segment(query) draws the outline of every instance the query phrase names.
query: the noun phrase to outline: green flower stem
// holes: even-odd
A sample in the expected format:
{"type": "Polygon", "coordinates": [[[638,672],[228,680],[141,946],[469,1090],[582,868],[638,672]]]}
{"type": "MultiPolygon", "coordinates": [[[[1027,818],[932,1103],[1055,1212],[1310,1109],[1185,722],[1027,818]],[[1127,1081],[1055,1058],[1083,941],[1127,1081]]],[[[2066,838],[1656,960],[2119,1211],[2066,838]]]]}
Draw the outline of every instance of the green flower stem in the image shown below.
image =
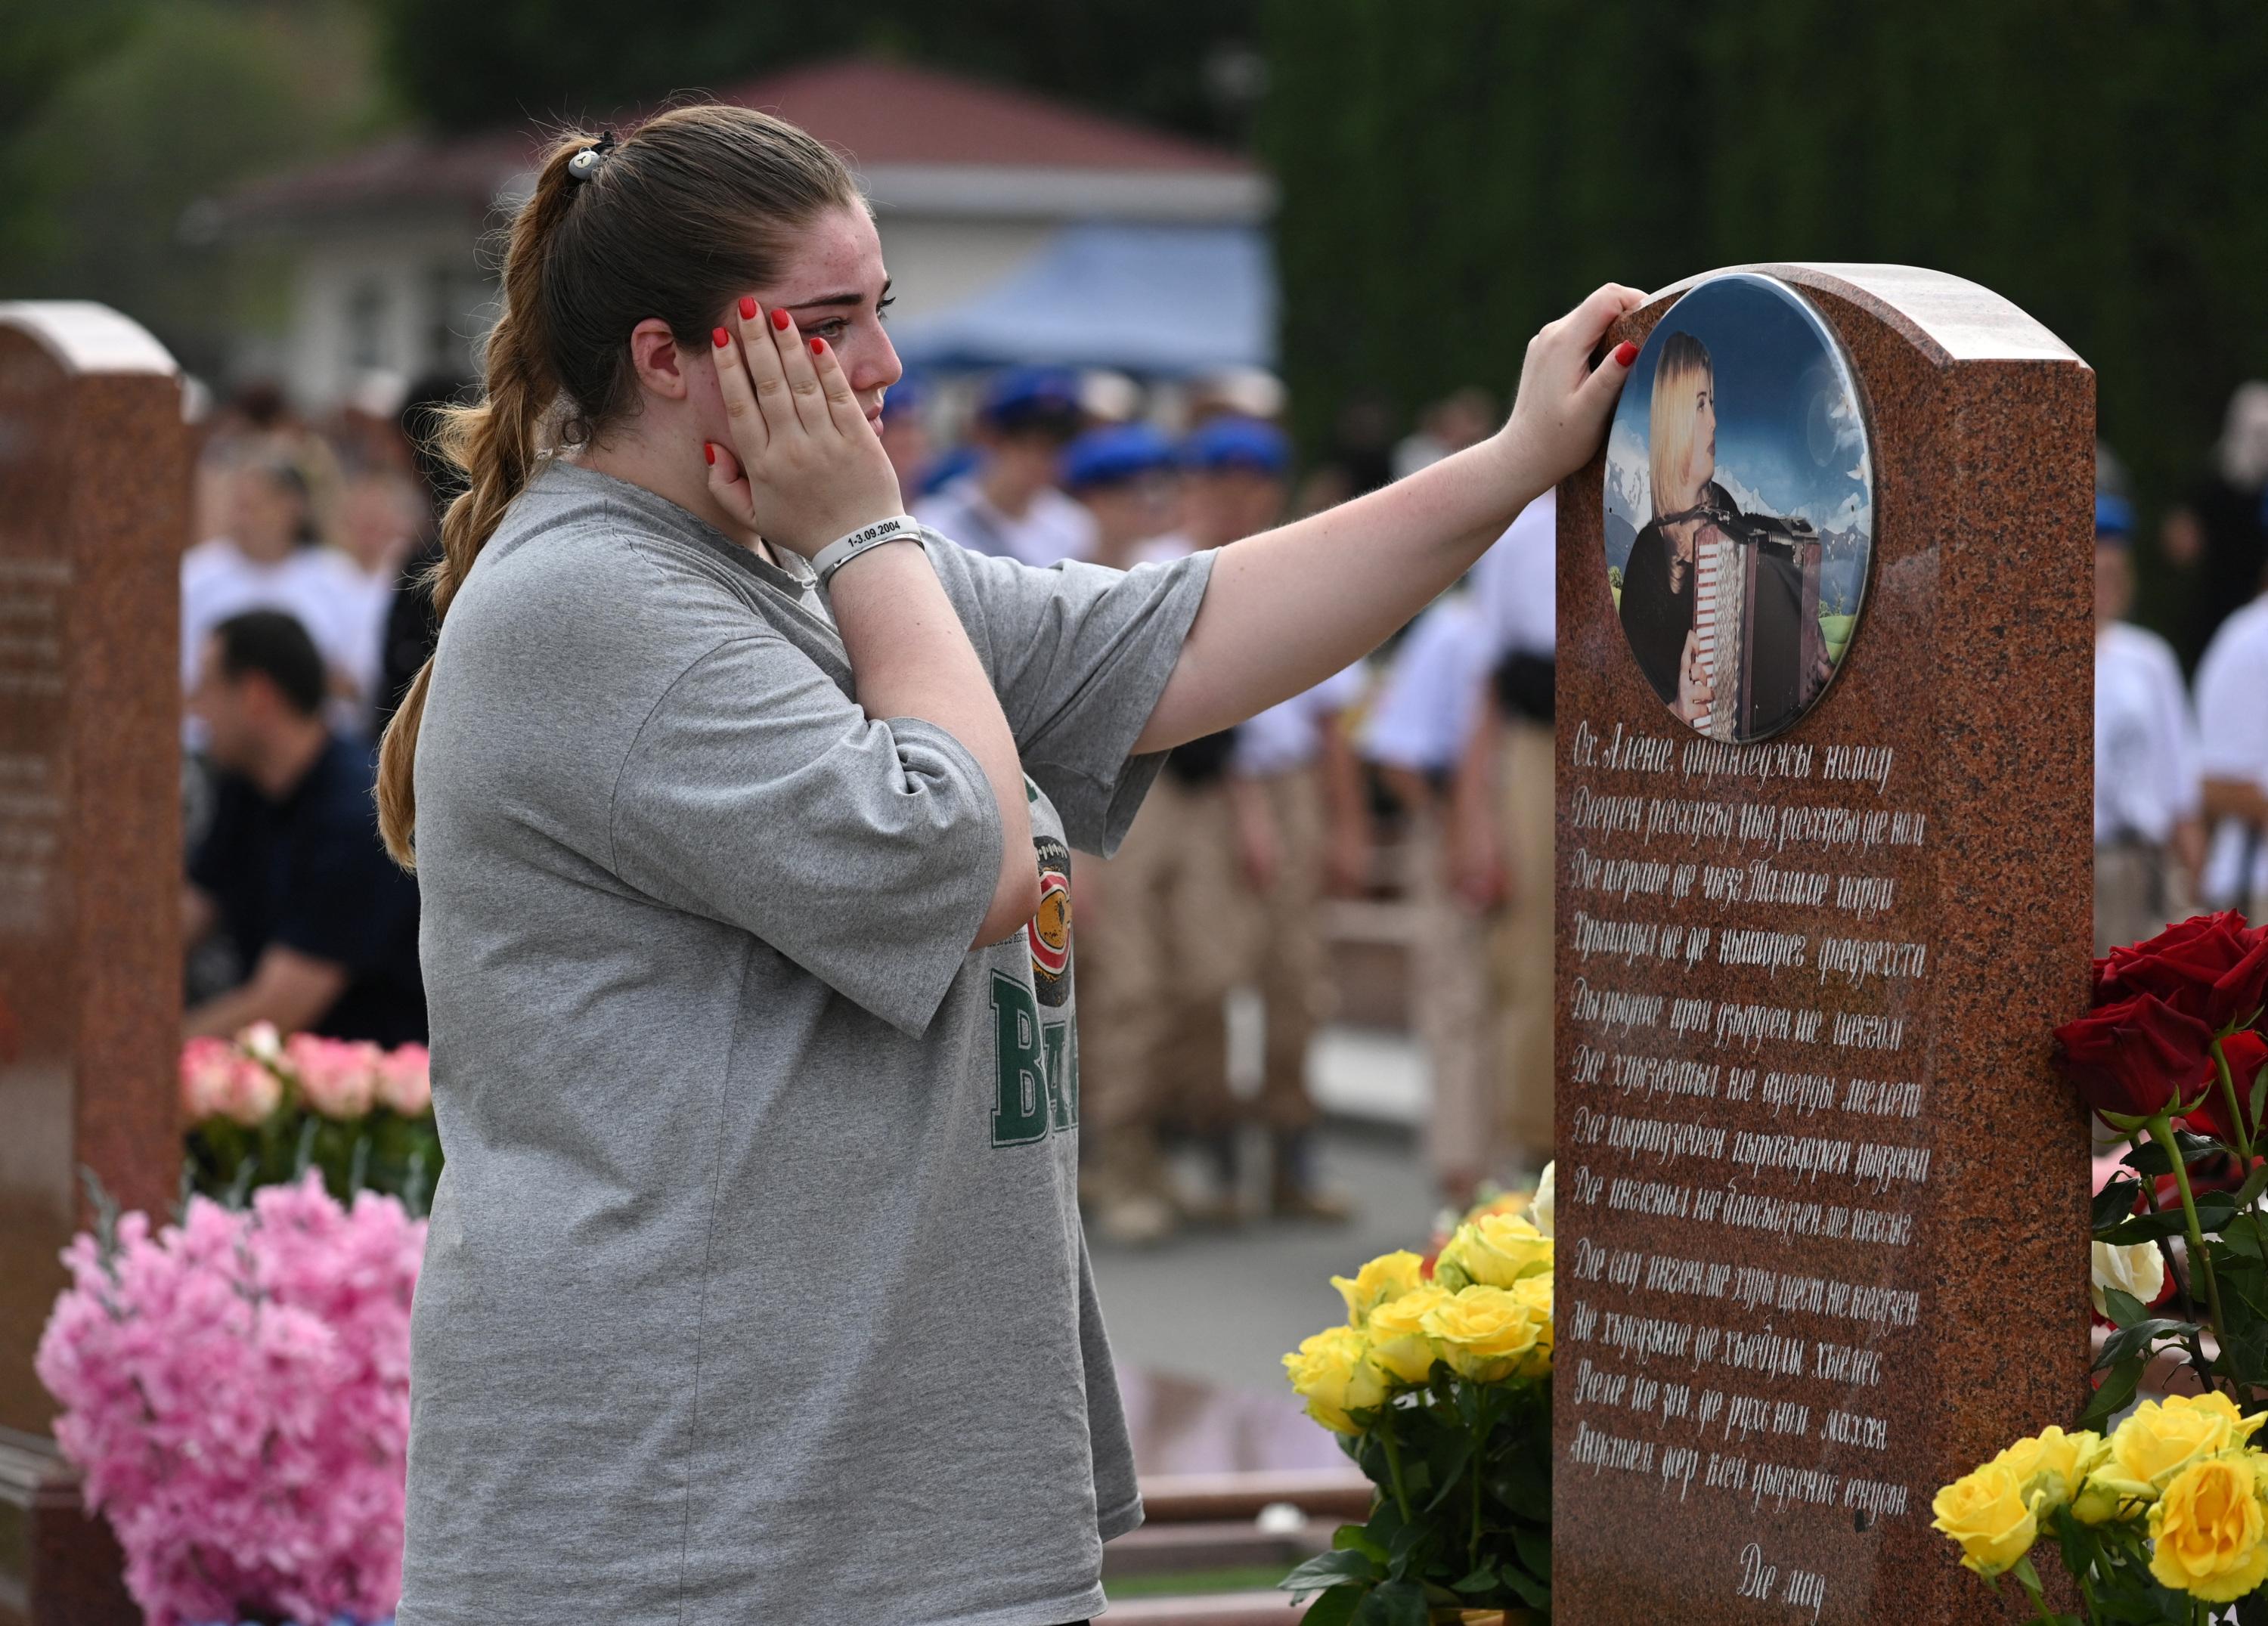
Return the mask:
{"type": "Polygon", "coordinates": [[[2028,1554],[2020,1558],[2009,1572],[2018,1582],[2030,1600],[2036,1611],[2035,1620],[2048,1626],[2054,1626],[2055,1618],[2048,1609],[2040,1580],[2028,1554]]]}
{"type": "Polygon", "coordinates": [[[2246,1161],[2248,1174],[2254,1154],[2253,1144],[2248,1129],[2244,1103],[2240,1100],[2232,1073],[2224,1051],[2222,1037],[2216,1037],[2211,1047],[2222,1093],[2229,1106],[2231,1122],[2240,1154],[2246,1161]]]}
{"type": "Polygon", "coordinates": [[[1472,1485],[1469,1549],[1470,1571],[1477,1571],[1480,1563],[1479,1555],[1481,1531],[1482,1492],[1481,1478],[1485,1454],[1477,1446],[1473,1454],[1472,1485]]]}
{"type": "Polygon", "coordinates": [[[2185,1164],[2166,1115],[2161,1114],[2150,1119],[2147,1127],[2152,1137],[2167,1153],[2175,1175],[2181,1202],[2194,1275],[2201,1277],[2205,1285],[2209,1318],[2220,1356],[2225,1359],[2230,1348],[2225,1331],[2216,1277],[2204,1240],[2185,1164]]]}
{"type": "MultiPolygon", "coordinates": [[[[2183,1318],[2194,1324],[2197,1316],[2195,1298],[2189,1280],[2185,1277],[2174,1255],[2169,1240],[2161,1236],[2154,1242],[2163,1262],[2169,1280],[2174,1284],[2183,1318]]],[[[2184,1341],[2202,1391],[2209,1393],[2213,1387],[2211,1366],[2205,1359],[2198,1336],[2193,1330],[2184,1341]]],[[[2146,1176],[2141,1179],[2140,1197],[2146,1212],[2154,1215],[2161,1210],[2156,1197],[2155,1180],[2146,1176]]],[[[2129,1144],[2139,1157],[2144,1139],[2139,1132],[2129,1135],[2129,1144]]]]}
{"type": "Polygon", "coordinates": [[[1398,1509],[1406,1525],[1411,1517],[1411,1510],[1406,1493],[1399,1446],[1389,1416],[1381,1416],[1380,1435],[1388,1461],[1391,1486],[1398,1509]]]}

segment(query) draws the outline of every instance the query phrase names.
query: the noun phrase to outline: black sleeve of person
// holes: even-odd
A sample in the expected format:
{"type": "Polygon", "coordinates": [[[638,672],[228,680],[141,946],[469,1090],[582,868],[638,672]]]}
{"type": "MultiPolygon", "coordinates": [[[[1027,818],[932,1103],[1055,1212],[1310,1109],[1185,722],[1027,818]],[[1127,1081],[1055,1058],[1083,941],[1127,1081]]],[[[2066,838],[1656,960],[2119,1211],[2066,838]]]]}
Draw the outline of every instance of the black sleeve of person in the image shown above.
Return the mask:
{"type": "Polygon", "coordinates": [[[1493,670],[1492,681],[1499,707],[1506,716],[1550,725],[1555,719],[1556,663],[1553,658],[1522,651],[1507,651],[1493,670]]]}
{"type": "Polygon", "coordinates": [[[1233,727],[1195,739],[1172,748],[1166,761],[1166,769],[1179,784],[1190,788],[1201,787],[1219,781],[1226,774],[1233,751],[1237,730],[1233,727]]]}

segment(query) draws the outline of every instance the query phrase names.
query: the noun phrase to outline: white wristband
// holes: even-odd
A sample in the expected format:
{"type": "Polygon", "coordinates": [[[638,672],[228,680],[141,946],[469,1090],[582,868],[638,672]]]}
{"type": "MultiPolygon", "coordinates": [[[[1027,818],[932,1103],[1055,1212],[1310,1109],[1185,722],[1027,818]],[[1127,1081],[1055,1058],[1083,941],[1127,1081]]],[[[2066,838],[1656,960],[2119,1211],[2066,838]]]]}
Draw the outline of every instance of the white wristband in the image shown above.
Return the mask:
{"type": "Polygon", "coordinates": [[[920,541],[918,523],[909,515],[901,513],[864,526],[824,547],[810,558],[818,584],[824,590],[839,570],[853,559],[874,548],[897,541],[920,541]]]}

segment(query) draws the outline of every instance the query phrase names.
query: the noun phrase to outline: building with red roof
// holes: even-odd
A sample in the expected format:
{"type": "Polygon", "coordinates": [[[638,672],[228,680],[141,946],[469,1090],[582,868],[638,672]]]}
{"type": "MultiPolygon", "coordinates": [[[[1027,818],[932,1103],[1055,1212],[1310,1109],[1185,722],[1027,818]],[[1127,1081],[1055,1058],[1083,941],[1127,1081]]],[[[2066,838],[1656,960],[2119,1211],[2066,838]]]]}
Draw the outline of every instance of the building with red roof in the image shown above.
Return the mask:
{"type": "MultiPolygon", "coordinates": [[[[1134,249],[1123,278],[1136,307],[1152,282],[1233,283],[1211,317],[1162,349],[1079,331],[1076,312],[1046,342],[1087,352],[1049,358],[1168,372],[1256,361],[1272,340],[1272,291],[1262,228],[1273,202],[1269,180],[1242,154],[1015,90],[901,63],[853,58],[794,70],[721,93],[718,99],[773,112],[825,140],[850,159],[872,198],[907,331],[952,332],[936,358],[961,365],[1031,357],[987,350],[1012,341],[996,317],[973,324],[961,314],[1039,298],[1071,272],[1049,270],[1057,259],[1090,277],[1094,256],[1134,249]]],[[[318,410],[342,400],[370,373],[468,372],[497,294],[481,244],[526,194],[546,135],[526,129],[442,139],[411,136],[250,185],[200,211],[201,226],[232,239],[264,241],[289,260],[291,293],[286,328],[251,342],[240,365],[281,377],[298,400],[318,410]]],[[[1139,338],[1157,325],[1138,308],[1119,309],[1113,331],[1139,338]]]]}

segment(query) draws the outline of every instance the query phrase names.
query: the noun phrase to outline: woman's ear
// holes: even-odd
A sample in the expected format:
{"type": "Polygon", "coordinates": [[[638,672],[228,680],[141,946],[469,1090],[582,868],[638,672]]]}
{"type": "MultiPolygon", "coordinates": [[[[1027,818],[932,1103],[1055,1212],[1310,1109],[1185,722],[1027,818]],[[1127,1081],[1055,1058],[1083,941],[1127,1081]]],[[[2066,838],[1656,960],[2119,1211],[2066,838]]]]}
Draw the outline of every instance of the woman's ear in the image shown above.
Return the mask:
{"type": "Polygon", "coordinates": [[[684,401],[690,394],[684,369],[686,362],[666,322],[651,317],[638,323],[630,336],[630,359],[641,389],[666,399],[684,401]]]}

